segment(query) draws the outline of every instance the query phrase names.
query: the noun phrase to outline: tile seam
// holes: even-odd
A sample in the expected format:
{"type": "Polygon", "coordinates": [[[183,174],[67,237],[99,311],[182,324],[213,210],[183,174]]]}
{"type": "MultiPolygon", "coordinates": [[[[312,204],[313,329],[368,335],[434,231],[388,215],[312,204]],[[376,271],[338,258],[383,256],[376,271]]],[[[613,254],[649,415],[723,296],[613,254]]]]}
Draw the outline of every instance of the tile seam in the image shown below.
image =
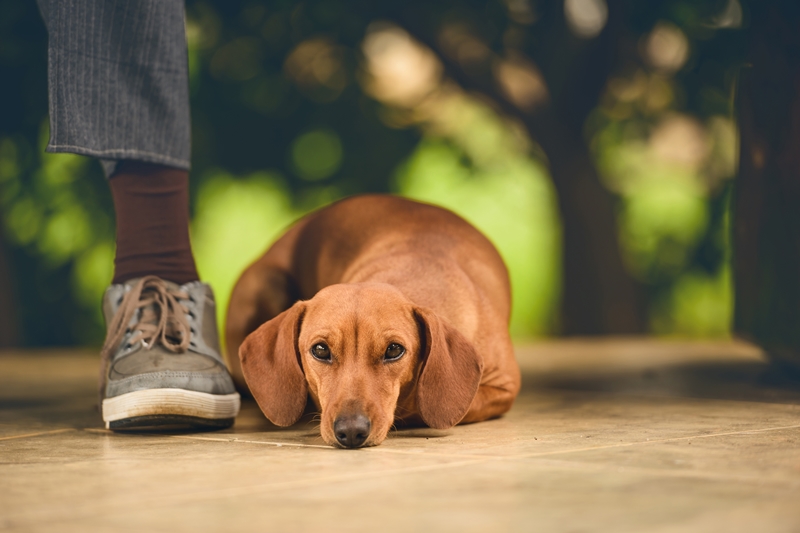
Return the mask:
{"type": "MultiPolygon", "coordinates": [[[[375,447],[367,448],[363,450],[373,453],[385,453],[403,455],[426,457],[440,456],[445,457],[471,459],[521,459],[533,457],[546,456],[635,446],[687,440],[759,433],[792,429],[800,429],[800,424],[796,425],[751,429],[736,431],[648,440],[562,450],[505,455],[499,455],[472,453],[411,452],[398,449],[375,447]]],[[[328,449],[337,449],[332,446],[270,441],[259,441],[247,439],[212,437],[200,437],[181,435],[173,435],[169,437],[188,440],[258,444],[279,447],[290,447],[328,449]]],[[[108,430],[100,430],[104,433],[108,430]]]]}
{"type": "Polygon", "coordinates": [[[545,452],[538,452],[515,455],[503,456],[509,458],[523,458],[554,455],[570,453],[626,447],[680,441],[738,435],[742,435],[792,429],[800,429],[800,424],[795,425],[767,428],[753,429],[737,431],[706,434],[660,439],[652,439],[619,444],[579,448],[568,450],[564,450],[545,452]]]}
{"type": "Polygon", "coordinates": [[[78,430],[75,428],[61,428],[61,429],[38,432],[20,435],[16,435],[3,437],[0,437],[0,441],[5,441],[9,440],[27,438],[55,434],[74,431],[78,430]]]}
{"type": "Polygon", "coordinates": [[[100,509],[95,505],[84,506],[79,510],[83,516],[61,517],[49,517],[39,521],[29,521],[25,526],[40,525],[68,520],[80,520],[88,516],[98,516],[114,512],[119,507],[130,507],[132,503],[140,504],[151,503],[159,507],[170,505],[190,503],[209,500],[216,500],[246,495],[261,494],[283,489],[301,489],[305,487],[327,483],[348,482],[356,482],[389,475],[401,475],[453,468],[492,461],[491,456],[481,459],[475,459],[402,468],[392,468],[369,472],[320,477],[296,480],[241,486],[235,486],[222,489],[204,490],[191,493],[178,493],[153,497],[141,498],[133,502],[129,499],[122,500],[111,503],[105,501],[100,509]]]}

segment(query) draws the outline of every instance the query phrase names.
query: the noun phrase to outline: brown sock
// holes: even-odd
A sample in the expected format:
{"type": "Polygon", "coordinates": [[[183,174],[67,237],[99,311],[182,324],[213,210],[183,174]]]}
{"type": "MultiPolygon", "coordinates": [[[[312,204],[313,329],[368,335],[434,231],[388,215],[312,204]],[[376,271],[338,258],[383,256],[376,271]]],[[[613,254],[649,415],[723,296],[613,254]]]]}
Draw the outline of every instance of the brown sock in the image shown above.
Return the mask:
{"type": "Polygon", "coordinates": [[[188,199],[188,172],[170,167],[133,161],[121,161],[109,180],[117,217],[117,229],[114,284],[147,275],[156,275],[166,280],[181,284],[196,280],[198,276],[190,245],[188,225],[189,220],[188,199]]]}

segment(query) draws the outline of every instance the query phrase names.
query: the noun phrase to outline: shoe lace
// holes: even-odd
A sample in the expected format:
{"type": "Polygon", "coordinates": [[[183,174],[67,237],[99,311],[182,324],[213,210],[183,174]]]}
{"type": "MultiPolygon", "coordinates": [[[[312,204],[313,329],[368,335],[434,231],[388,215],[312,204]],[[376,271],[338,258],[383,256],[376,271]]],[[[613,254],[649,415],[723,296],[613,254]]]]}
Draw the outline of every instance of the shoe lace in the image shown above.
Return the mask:
{"type": "Polygon", "coordinates": [[[178,290],[168,287],[164,281],[156,276],[144,276],[124,296],[116,313],[108,327],[107,337],[101,352],[102,361],[107,364],[112,355],[119,347],[126,334],[133,332],[127,343],[131,345],[141,340],[145,348],[149,350],[156,344],[160,344],[169,351],[176,353],[185,352],[190,344],[191,328],[186,317],[190,310],[179,300],[187,300],[191,298],[186,291],[178,290]],[[129,325],[134,316],[141,308],[141,312],[138,321],[134,326],[129,325]]]}

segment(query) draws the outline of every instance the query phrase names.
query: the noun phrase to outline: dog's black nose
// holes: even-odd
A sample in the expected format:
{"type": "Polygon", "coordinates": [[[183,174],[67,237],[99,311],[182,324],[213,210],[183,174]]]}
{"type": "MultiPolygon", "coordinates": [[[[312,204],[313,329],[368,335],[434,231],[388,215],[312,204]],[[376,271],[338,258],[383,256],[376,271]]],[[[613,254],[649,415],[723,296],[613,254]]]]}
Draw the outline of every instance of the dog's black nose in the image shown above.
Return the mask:
{"type": "Polygon", "coordinates": [[[334,421],[334,432],[337,440],[343,447],[350,448],[357,448],[363,445],[368,438],[371,426],[370,420],[365,416],[361,414],[359,414],[341,416],[334,421]]]}

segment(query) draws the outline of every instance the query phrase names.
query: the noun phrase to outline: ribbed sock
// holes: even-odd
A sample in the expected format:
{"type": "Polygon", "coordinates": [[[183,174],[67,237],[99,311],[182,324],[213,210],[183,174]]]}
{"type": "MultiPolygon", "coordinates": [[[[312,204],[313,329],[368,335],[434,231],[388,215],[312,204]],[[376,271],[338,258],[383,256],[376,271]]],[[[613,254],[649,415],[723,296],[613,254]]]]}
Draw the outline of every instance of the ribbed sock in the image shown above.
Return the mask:
{"type": "Polygon", "coordinates": [[[189,240],[188,171],[164,166],[134,161],[120,161],[109,181],[117,216],[117,230],[114,284],[147,275],[156,275],[166,280],[181,284],[196,280],[198,276],[189,240]]]}

